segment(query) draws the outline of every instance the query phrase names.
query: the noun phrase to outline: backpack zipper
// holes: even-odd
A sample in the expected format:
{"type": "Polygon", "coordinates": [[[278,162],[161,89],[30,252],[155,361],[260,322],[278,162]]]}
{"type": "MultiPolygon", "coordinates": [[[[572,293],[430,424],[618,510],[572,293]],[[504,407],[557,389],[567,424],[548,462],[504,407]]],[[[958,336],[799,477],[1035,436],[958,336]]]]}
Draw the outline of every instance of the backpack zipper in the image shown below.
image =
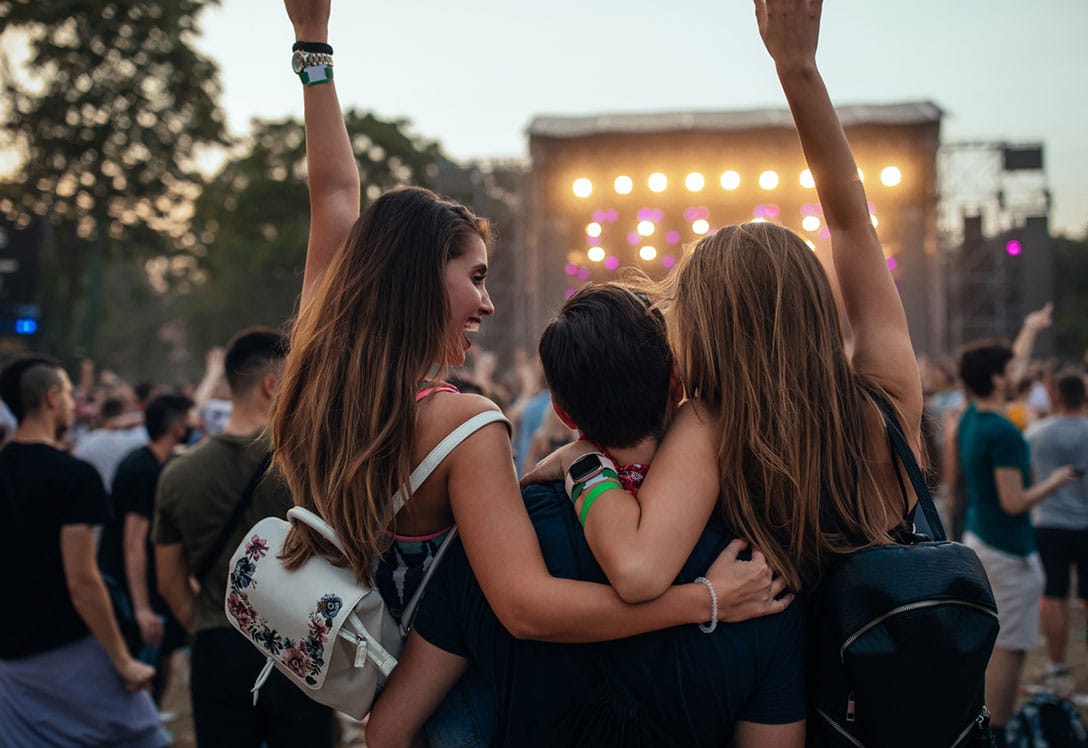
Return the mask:
{"type": "Polygon", "coordinates": [[[815,710],[837,733],[851,744],[857,748],[865,748],[864,745],[850,734],[822,710],[816,707],[815,710]]]}
{"type": "Polygon", "coordinates": [[[899,614],[915,610],[944,605],[957,605],[974,609],[988,614],[997,619],[996,611],[984,605],[965,601],[940,599],[920,601],[904,605],[893,609],[867,623],[846,639],[840,648],[840,659],[845,665],[845,654],[847,649],[860,637],[889,618],[899,614]]]}
{"type": "Polygon", "coordinates": [[[990,717],[987,707],[983,705],[982,710],[977,718],[970,723],[961,733],[951,747],[956,748],[968,737],[973,730],[983,730],[990,717]]]}

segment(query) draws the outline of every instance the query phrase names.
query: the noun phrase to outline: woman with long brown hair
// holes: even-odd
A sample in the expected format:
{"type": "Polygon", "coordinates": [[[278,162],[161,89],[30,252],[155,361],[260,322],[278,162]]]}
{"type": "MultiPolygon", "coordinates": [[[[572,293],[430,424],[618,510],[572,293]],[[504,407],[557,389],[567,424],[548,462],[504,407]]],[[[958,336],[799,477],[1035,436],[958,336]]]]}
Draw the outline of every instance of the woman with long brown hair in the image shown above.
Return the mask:
{"type": "MultiPolygon", "coordinates": [[[[379,197],[360,215],[360,180],[331,77],[331,49],[327,44],[330,0],[285,0],[296,34],[296,57],[303,82],[311,219],[300,308],[272,419],[275,461],[290,485],[296,503],[317,513],[334,528],[348,552],[342,556],[308,528],[294,527],[286,549],[288,565],[298,565],[316,551],[350,565],[359,580],[375,581],[395,615],[414,589],[439,543],[455,522],[473,570],[500,620],[514,636],[562,642],[601,641],[712,618],[712,600],[703,584],[678,585],[644,606],[626,604],[608,586],[553,578],[549,574],[519,492],[507,427],[501,420],[482,427],[460,444],[416,491],[408,490],[410,473],[441,439],[476,414],[498,410],[487,398],[457,392],[443,380],[448,367],[463,364],[471,336],[494,310],[486,289],[488,225],[466,208],[419,188],[398,189],[379,197]],[[392,497],[400,491],[406,508],[395,513],[392,497]]],[[[772,588],[765,565],[724,559],[705,573],[717,590],[723,620],[738,620],[782,609],[767,597],[772,588]]]]}

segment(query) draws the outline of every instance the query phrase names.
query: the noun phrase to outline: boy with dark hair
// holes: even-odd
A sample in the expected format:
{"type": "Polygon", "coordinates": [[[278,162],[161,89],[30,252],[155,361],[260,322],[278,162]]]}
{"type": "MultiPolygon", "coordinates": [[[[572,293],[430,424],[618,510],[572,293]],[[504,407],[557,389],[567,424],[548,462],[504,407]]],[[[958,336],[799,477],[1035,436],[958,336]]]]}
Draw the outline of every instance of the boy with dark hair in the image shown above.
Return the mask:
{"type": "MultiPolygon", "coordinates": [[[[803,672],[804,640],[802,605],[787,607],[790,599],[773,600],[782,583],[771,585],[760,556],[753,564],[737,563],[738,587],[717,591],[722,623],[709,636],[692,625],[594,645],[560,645],[515,639],[499,622],[485,600],[459,543],[455,543],[428,588],[401,660],[367,723],[369,746],[404,745],[471,662],[496,698],[498,718],[496,745],[679,745],[726,744],[735,739],[739,745],[789,744],[786,736],[805,716],[803,672]]],[[[589,285],[572,296],[543,334],[540,345],[541,359],[559,417],[614,456],[623,485],[637,491],[654,452],[671,406],[672,357],[662,316],[651,308],[649,298],[619,283],[589,285]]],[[[609,583],[590,550],[561,483],[526,486],[523,495],[550,573],[558,577],[609,583]]],[[[716,520],[711,522],[681,573],[680,582],[698,578],[728,544],[727,563],[743,548],[716,520]]]]}
{"type": "Polygon", "coordinates": [[[258,651],[228,623],[223,606],[229,557],[247,529],[265,516],[285,517],[293,502],[284,482],[273,476],[264,479],[270,446],[265,433],[287,346],[286,336],[275,329],[254,327],[242,331],[229,342],[224,364],[231,390],[232,411],[223,431],[209,437],[165,467],[158,485],[153,533],[159,590],[181,625],[192,634],[190,686],[197,743],[201,745],[256,745],[265,740],[281,746],[328,746],[332,744],[333,712],[311,700],[275,671],[261,691],[261,699],[255,706],[250,689],[265,661],[258,651]],[[248,493],[248,507],[239,515],[234,512],[248,493]],[[190,575],[200,576],[195,595],[190,584],[190,575]],[[231,531],[225,542],[216,544],[229,524],[231,531]]]}
{"type": "Polygon", "coordinates": [[[133,658],[125,646],[94,556],[94,527],[110,519],[110,506],[95,468],[59,449],[59,440],[74,421],[75,406],[70,379],[53,358],[33,355],[13,362],[0,373],[0,394],[19,422],[12,442],[0,449],[0,507],[4,507],[6,539],[0,546],[0,595],[9,613],[0,617],[0,745],[124,745],[157,747],[169,743],[146,688],[155,670],[133,658]]]}
{"type": "Polygon", "coordinates": [[[1039,606],[1044,580],[1029,511],[1048,495],[1074,478],[1072,468],[1067,465],[1055,469],[1043,480],[1032,484],[1029,446],[1015,425],[1004,415],[1013,369],[1024,356],[1015,356],[1011,347],[985,342],[965,349],[960,357],[960,374],[970,401],[962,415],[954,436],[967,499],[964,543],[976,551],[990,579],[1000,619],[1000,630],[986,674],[986,703],[991,712],[998,745],[1004,745],[1004,728],[1012,712],[1026,652],[1036,647],[1039,624],[1039,606]]]}
{"type": "Polygon", "coordinates": [[[165,687],[169,682],[171,654],[185,643],[185,633],[158,592],[150,530],[158,481],[163,468],[178,446],[187,444],[195,421],[194,403],[190,398],[180,395],[160,395],[149,403],[145,412],[145,424],[149,443],[132,451],[124,457],[118,466],[111,491],[115,519],[105,528],[98,554],[99,564],[109,584],[116,585],[114,592],[115,602],[123,611],[122,624],[131,651],[143,661],[156,666],[157,672],[152,691],[157,702],[161,702],[165,687]]]}

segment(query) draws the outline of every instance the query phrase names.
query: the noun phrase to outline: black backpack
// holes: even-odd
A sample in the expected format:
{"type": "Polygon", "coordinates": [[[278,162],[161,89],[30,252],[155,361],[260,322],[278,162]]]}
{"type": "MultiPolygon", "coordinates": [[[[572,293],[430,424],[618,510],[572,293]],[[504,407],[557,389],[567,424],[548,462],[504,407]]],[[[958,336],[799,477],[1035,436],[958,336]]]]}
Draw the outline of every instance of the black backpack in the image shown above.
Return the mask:
{"type": "Polygon", "coordinates": [[[880,396],[875,397],[886,422],[892,454],[905,466],[934,541],[921,534],[902,538],[900,543],[866,548],[833,561],[814,592],[810,612],[809,702],[808,745],[901,748],[990,745],[989,716],[984,703],[984,675],[998,631],[996,607],[987,576],[975,552],[963,545],[948,541],[919,468],[891,406],[880,396]]]}
{"type": "Polygon", "coordinates": [[[1051,694],[1038,694],[1013,714],[1007,725],[1007,740],[1009,748],[1088,748],[1088,730],[1071,702],[1051,694]]]}

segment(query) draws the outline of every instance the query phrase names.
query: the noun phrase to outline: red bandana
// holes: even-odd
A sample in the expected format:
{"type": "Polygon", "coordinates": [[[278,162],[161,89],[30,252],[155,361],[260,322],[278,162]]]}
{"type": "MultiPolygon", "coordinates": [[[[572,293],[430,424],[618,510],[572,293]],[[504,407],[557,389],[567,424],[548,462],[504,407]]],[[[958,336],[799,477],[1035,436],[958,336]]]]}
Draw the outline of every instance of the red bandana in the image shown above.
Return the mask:
{"type": "Polygon", "coordinates": [[[617,474],[622,487],[636,497],[644,479],[650,464],[642,464],[638,463],[628,464],[621,464],[604,448],[599,445],[597,445],[603,454],[611,460],[617,465],[617,474]]]}

